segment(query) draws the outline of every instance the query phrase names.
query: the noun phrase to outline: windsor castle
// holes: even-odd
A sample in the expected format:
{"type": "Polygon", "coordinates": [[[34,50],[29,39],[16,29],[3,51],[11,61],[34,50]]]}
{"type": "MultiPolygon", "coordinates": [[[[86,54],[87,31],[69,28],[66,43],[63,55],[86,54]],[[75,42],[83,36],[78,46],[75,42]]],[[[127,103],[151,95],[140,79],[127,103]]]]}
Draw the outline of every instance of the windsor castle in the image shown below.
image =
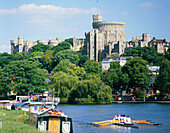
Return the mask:
{"type": "MultiPolygon", "coordinates": [[[[165,53],[167,51],[168,47],[170,44],[170,42],[167,42],[164,38],[163,40],[159,40],[154,37],[153,39],[150,38],[150,34],[146,33],[142,34],[142,36],[134,38],[134,36],[131,41],[127,42],[125,40],[125,22],[115,21],[103,21],[102,19],[102,15],[93,15],[93,21],[92,26],[93,28],[91,32],[86,32],[85,35],[85,40],[73,38],[73,44],[70,46],[72,50],[76,51],[80,51],[85,55],[89,56],[91,60],[101,61],[105,58],[106,58],[113,53],[117,53],[120,55],[124,53],[127,50],[132,47],[140,46],[141,47],[149,46],[150,47],[156,48],[157,52],[161,53],[165,53]]],[[[60,38],[56,38],[56,40],[49,40],[47,43],[46,40],[38,40],[34,42],[31,42],[27,40],[24,40],[22,36],[18,37],[18,40],[12,40],[10,41],[11,45],[11,55],[15,52],[31,52],[31,48],[35,45],[41,43],[46,45],[50,44],[54,46],[56,46],[63,41],[60,40],[60,38]]]]}

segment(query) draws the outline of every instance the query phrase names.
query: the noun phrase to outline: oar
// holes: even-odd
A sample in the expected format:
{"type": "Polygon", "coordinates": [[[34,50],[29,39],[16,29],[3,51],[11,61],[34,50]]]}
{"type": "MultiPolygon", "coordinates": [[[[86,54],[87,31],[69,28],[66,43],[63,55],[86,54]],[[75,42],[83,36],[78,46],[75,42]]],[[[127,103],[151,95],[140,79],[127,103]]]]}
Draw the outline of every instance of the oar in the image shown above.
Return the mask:
{"type": "Polygon", "coordinates": [[[107,120],[105,121],[93,122],[91,123],[93,124],[97,124],[109,122],[112,120],[107,120]]]}
{"type": "Polygon", "coordinates": [[[103,126],[111,125],[109,124],[114,124],[114,122],[109,122],[107,123],[97,125],[100,127],[103,126]]]}
{"type": "Polygon", "coordinates": [[[156,125],[158,125],[158,123],[153,123],[144,121],[134,120],[130,121],[133,122],[145,124],[156,125]]]}
{"type": "Polygon", "coordinates": [[[97,125],[99,126],[99,127],[108,125],[113,124],[117,122],[119,122],[119,120],[110,120],[109,122],[97,125]]]}
{"type": "Polygon", "coordinates": [[[134,121],[139,121],[146,122],[148,120],[131,120],[131,122],[134,121]]]}

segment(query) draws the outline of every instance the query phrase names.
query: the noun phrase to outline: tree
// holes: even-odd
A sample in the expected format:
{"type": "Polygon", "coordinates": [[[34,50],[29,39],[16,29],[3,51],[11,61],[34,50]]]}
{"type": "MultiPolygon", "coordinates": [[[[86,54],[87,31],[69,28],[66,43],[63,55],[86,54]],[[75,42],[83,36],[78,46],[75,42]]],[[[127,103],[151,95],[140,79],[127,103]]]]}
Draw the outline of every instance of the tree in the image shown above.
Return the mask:
{"type": "Polygon", "coordinates": [[[12,54],[5,53],[1,54],[0,55],[0,65],[3,69],[4,67],[4,66],[8,64],[12,61],[19,60],[23,60],[28,58],[28,56],[25,52],[21,53],[17,53],[19,52],[12,54]]]}
{"type": "Polygon", "coordinates": [[[57,72],[56,72],[50,77],[51,81],[51,87],[55,89],[55,92],[56,90],[59,94],[60,99],[61,98],[65,98],[68,97],[70,92],[72,88],[76,87],[78,81],[78,77],[77,76],[69,75],[61,71],[57,72]]]}
{"type": "Polygon", "coordinates": [[[65,42],[67,42],[71,44],[73,47],[73,38],[68,38],[70,39],[65,39],[65,42]]]}
{"type": "Polygon", "coordinates": [[[102,71],[102,67],[101,62],[91,61],[93,60],[88,60],[85,64],[85,69],[86,73],[97,74],[101,73],[102,71]]]}
{"type": "Polygon", "coordinates": [[[7,77],[4,76],[2,70],[0,66],[0,95],[5,97],[6,95],[7,97],[7,93],[10,92],[10,88],[8,84],[8,80],[7,77]]]}
{"type": "Polygon", "coordinates": [[[58,45],[53,47],[53,48],[50,49],[53,50],[54,50],[56,54],[58,52],[59,52],[63,50],[67,50],[70,49],[70,43],[65,41],[66,42],[62,42],[58,44],[58,45]]]}
{"type": "Polygon", "coordinates": [[[38,62],[35,62],[24,60],[20,61],[13,61],[9,63],[9,64],[4,67],[3,71],[5,76],[9,78],[10,81],[11,79],[11,85],[9,85],[13,88],[13,92],[17,92],[19,94],[28,94],[32,92],[44,92],[47,88],[47,83],[45,80],[45,75],[43,74],[47,73],[47,71],[39,68],[39,66],[38,62]]]}
{"type": "Polygon", "coordinates": [[[109,70],[102,73],[101,74],[101,78],[103,82],[107,85],[109,85],[112,89],[113,94],[115,91],[119,91],[120,89],[124,90],[127,89],[128,85],[129,79],[127,74],[122,72],[122,68],[119,63],[120,62],[111,62],[110,64],[110,68],[108,69],[109,70]]]}
{"type": "Polygon", "coordinates": [[[117,53],[112,53],[111,55],[106,58],[119,58],[121,56],[117,53]]]}
{"type": "Polygon", "coordinates": [[[83,67],[84,67],[85,63],[90,59],[88,56],[84,55],[81,54],[83,53],[78,53],[78,55],[80,59],[78,63],[78,66],[83,67]]]}
{"type": "Polygon", "coordinates": [[[112,100],[112,91],[110,87],[103,84],[99,77],[94,78],[96,79],[86,79],[78,82],[77,87],[72,89],[69,96],[68,101],[73,102],[79,103],[80,102],[111,102],[112,100]]]}
{"type": "Polygon", "coordinates": [[[32,52],[29,56],[29,60],[32,61],[39,61],[39,63],[41,59],[44,55],[44,53],[42,52],[32,52]]]}
{"type": "Polygon", "coordinates": [[[167,52],[166,52],[165,56],[169,61],[170,59],[170,47],[169,45],[167,52]]]}
{"type": "Polygon", "coordinates": [[[71,63],[78,65],[79,59],[79,57],[75,51],[71,50],[64,50],[62,51],[61,51],[55,54],[53,61],[53,69],[56,65],[57,67],[57,63],[58,65],[60,61],[68,59],[68,61],[69,59],[71,63]]]}
{"type": "Polygon", "coordinates": [[[44,54],[43,57],[41,59],[42,65],[43,63],[43,68],[47,69],[49,73],[50,72],[51,72],[53,68],[52,65],[55,52],[54,50],[49,50],[45,52],[45,56],[44,54]]]}
{"type": "Polygon", "coordinates": [[[163,54],[156,52],[156,50],[154,48],[150,47],[134,47],[132,48],[131,48],[122,55],[123,56],[131,56],[135,57],[138,56],[145,60],[150,64],[152,63],[154,65],[160,65],[162,61],[164,58],[163,54]]]}
{"type": "Polygon", "coordinates": [[[170,93],[170,61],[168,60],[164,60],[161,65],[160,67],[159,74],[156,78],[155,80],[155,84],[156,88],[162,92],[165,92],[170,93]]]}
{"type": "Polygon", "coordinates": [[[128,74],[129,80],[130,78],[129,85],[127,85],[131,88],[135,88],[134,89],[138,87],[141,88],[148,88],[148,86],[150,82],[150,78],[148,74],[150,72],[147,66],[146,67],[147,62],[139,57],[136,57],[132,58],[128,58],[127,62],[126,63],[123,67],[122,69],[123,73],[124,73],[128,74]]]}
{"type": "Polygon", "coordinates": [[[38,44],[36,45],[34,45],[31,49],[31,53],[34,52],[44,52],[44,53],[48,50],[50,49],[50,45],[38,44]]]}
{"type": "Polygon", "coordinates": [[[60,61],[60,63],[53,69],[52,74],[53,74],[60,71],[64,72],[69,75],[78,76],[80,80],[83,76],[84,76],[85,72],[84,68],[77,66],[69,61],[70,60],[64,60],[60,61]]]}

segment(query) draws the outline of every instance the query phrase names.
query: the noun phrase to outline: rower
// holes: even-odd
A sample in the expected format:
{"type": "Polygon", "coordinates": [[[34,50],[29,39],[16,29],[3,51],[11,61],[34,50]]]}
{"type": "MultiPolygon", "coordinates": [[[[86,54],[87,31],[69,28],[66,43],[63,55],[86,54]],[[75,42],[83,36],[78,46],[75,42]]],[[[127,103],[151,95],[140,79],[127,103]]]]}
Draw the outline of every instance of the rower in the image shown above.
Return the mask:
{"type": "Polygon", "coordinates": [[[118,118],[116,114],[114,118],[113,117],[113,122],[117,123],[118,122],[118,118]]]}
{"type": "Polygon", "coordinates": [[[120,122],[121,118],[120,113],[117,118],[118,122],[120,122]]]}
{"type": "Polygon", "coordinates": [[[127,124],[131,124],[131,120],[130,116],[127,116],[125,120],[126,125],[127,124]]]}
{"type": "Polygon", "coordinates": [[[120,119],[120,123],[124,123],[126,118],[125,115],[121,115],[120,119]]]}

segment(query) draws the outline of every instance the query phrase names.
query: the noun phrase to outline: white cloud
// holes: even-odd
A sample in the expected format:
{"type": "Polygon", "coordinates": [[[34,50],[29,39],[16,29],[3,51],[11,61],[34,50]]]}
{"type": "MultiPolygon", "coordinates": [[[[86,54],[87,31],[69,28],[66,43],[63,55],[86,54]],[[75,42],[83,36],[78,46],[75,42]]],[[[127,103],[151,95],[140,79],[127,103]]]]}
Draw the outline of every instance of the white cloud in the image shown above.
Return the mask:
{"type": "Polygon", "coordinates": [[[129,12],[126,11],[121,14],[124,16],[130,15],[129,14],[129,12]]]}
{"type": "Polygon", "coordinates": [[[0,9],[0,15],[23,15],[27,17],[25,21],[26,23],[33,24],[37,24],[47,26],[45,25],[50,25],[50,21],[51,23],[53,22],[60,19],[66,19],[74,17],[75,15],[84,14],[93,14],[97,12],[97,9],[95,8],[88,9],[76,8],[64,8],[59,6],[51,5],[37,5],[33,3],[34,4],[24,4],[18,7],[19,8],[11,9],[0,9]]]}
{"type": "Polygon", "coordinates": [[[10,49],[9,45],[0,45],[0,53],[6,52],[10,53],[10,49]]]}
{"type": "Polygon", "coordinates": [[[156,6],[150,2],[146,2],[144,3],[143,3],[139,6],[142,8],[147,9],[154,8],[156,6]]]}
{"type": "Polygon", "coordinates": [[[32,4],[25,4],[18,7],[20,8],[12,9],[0,9],[0,14],[16,14],[16,15],[20,14],[27,15],[31,14],[36,15],[57,15],[54,17],[58,16],[56,17],[62,17],[64,15],[68,15],[85,14],[92,14],[96,12],[98,10],[95,8],[89,9],[73,8],[64,8],[59,6],[51,5],[35,5],[34,3],[32,4]]]}

